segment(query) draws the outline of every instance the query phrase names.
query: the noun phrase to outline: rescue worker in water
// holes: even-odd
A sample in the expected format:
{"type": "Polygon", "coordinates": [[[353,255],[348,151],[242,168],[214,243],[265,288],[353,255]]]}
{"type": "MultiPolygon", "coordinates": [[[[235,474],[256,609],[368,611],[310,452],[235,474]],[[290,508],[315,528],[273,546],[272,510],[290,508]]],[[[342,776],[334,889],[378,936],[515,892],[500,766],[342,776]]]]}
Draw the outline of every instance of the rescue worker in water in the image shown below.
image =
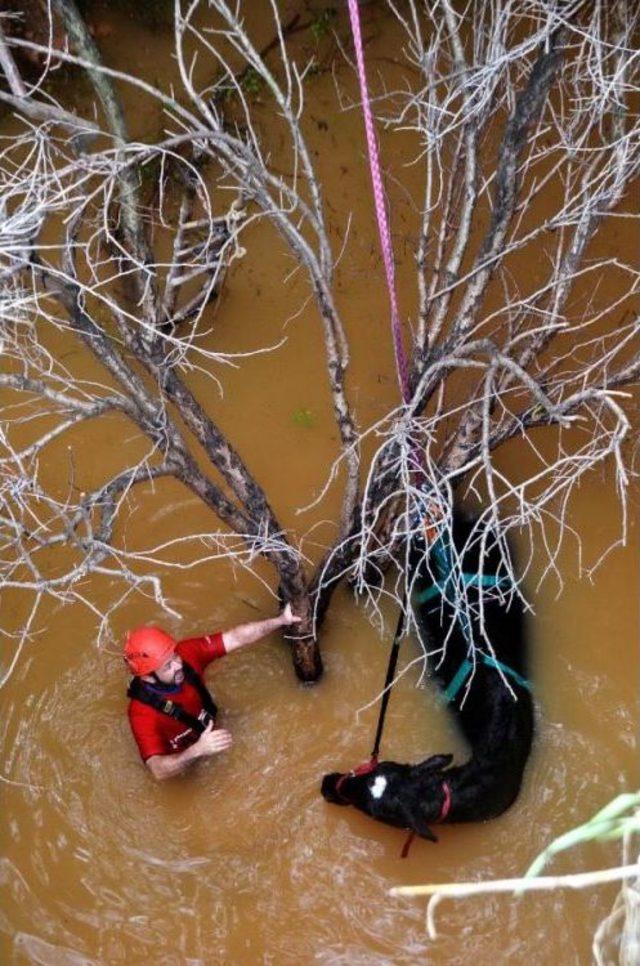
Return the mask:
{"type": "Polygon", "coordinates": [[[228,631],[177,641],[160,628],[149,626],[139,627],[129,633],[125,644],[124,657],[133,675],[128,691],[130,699],[128,715],[133,734],[144,762],[154,777],[160,780],[181,774],[193,761],[220,753],[230,748],[233,738],[227,730],[216,727],[217,708],[202,678],[205,668],[213,661],[231,652],[256,642],[280,627],[293,625],[302,619],[292,614],[291,605],[287,605],[278,617],[240,625],[228,631]]]}

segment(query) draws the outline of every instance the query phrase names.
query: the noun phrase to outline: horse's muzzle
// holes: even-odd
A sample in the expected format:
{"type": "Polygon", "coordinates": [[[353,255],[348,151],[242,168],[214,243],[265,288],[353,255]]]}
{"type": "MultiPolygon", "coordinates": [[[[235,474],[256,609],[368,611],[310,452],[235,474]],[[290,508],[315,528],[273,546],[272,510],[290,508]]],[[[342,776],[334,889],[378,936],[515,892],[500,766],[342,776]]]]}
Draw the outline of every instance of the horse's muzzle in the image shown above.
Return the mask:
{"type": "Polygon", "coordinates": [[[344,776],[340,773],[332,773],[324,776],[321,787],[321,793],[325,800],[331,803],[342,805],[349,804],[340,795],[338,791],[338,782],[344,776]]]}

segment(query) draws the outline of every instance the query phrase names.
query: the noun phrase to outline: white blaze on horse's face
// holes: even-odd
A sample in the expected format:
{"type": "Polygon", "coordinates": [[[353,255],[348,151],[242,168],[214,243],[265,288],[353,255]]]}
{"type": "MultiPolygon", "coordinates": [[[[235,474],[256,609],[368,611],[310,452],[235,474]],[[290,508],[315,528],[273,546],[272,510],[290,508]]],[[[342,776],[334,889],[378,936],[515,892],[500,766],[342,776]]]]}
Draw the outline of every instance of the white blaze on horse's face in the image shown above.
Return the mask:
{"type": "Polygon", "coordinates": [[[387,780],[384,776],[379,775],[375,779],[373,783],[369,786],[372,797],[376,799],[380,799],[385,791],[387,784],[387,780]]]}

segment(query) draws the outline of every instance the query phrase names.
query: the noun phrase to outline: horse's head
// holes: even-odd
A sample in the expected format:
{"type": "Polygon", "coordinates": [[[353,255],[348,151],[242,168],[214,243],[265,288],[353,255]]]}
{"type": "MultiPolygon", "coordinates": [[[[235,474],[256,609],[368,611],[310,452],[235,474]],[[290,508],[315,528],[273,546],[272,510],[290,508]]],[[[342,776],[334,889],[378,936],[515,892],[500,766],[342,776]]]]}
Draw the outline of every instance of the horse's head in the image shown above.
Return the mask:
{"type": "Polygon", "coordinates": [[[424,838],[437,841],[428,824],[443,820],[448,810],[449,792],[442,772],[452,761],[452,755],[436,755],[416,765],[401,764],[389,761],[366,765],[347,773],[334,773],[324,776],[321,788],[322,795],[329,802],[342,805],[351,805],[377,820],[393,826],[410,830],[424,838]]]}

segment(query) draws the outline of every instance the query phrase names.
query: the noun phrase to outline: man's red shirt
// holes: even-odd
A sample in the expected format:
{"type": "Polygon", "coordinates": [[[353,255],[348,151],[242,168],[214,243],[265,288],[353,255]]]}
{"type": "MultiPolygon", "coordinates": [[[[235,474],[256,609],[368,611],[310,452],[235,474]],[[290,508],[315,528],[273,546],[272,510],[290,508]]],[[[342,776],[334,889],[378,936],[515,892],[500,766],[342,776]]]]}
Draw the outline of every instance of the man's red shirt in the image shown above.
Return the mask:
{"type": "MultiPolygon", "coordinates": [[[[183,723],[133,698],[129,703],[128,712],[129,721],[143,761],[153,756],[170,754],[181,751],[196,741],[199,736],[192,728],[187,728],[183,723]]],[[[221,632],[199,638],[185,639],[177,644],[175,652],[201,676],[208,664],[226,654],[221,632]]],[[[179,689],[167,696],[195,718],[203,709],[198,691],[185,680],[179,689]]]]}

